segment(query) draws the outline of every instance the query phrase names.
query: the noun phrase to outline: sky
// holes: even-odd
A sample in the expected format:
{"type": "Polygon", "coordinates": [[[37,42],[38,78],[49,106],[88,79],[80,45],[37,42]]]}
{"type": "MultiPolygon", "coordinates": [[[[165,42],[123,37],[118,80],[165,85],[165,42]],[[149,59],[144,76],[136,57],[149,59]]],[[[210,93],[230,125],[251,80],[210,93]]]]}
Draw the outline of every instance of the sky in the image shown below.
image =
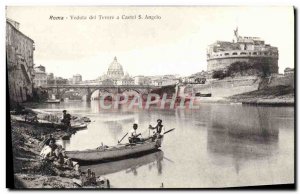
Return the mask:
{"type": "Polygon", "coordinates": [[[186,76],[206,69],[207,65],[206,58],[206,47],[218,40],[233,41],[233,31],[238,25],[239,35],[261,37],[268,44],[278,47],[279,53],[279,70],[281,74],[286,67],[294,67],[294,15],[292,7],[268,7],[264,6],[258,7],[212,7],[195,6],[175,7],[105,7],[97,6],[93,7],[57,6],[24,7],[10,6],[6,9],[6,16],[20,23],[20,31],[35,41],[34,62],[36,66],[41,65],[45,66],[47,73],[53,72],[55,76],[69,78],[78,73],[82,75],[83,80],[92,80],[106,73],[109,65],[115,56],[123,67],[124,71],[133,76],[140,75],[153,75],[176,74],[186,76]],[[126,19],[100,20],[98,15],[107,16],[137,16],[155,16],[161,19],[126,19]],[[72,20],[70,16],[86,16],[87,20],[72,20]],[[64,17],[64,20],[50,20],[51,16],[58,17],[64,17]],[[89,16],[96,16],[97,19],[89,19],[89,16]]]}

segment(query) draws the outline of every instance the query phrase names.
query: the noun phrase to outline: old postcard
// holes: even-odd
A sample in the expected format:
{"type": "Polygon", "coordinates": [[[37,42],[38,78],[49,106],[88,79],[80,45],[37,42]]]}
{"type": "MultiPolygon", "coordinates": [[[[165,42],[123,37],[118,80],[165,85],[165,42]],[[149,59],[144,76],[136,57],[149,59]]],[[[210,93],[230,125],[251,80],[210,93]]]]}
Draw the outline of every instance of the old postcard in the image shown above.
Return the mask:
{"type": "Polygon", "coordinates": [[[6,6],[6,55],[8,124],[7,129],[7,160],[13,164],[12,169],[7,171],[7,177],[11,177],[12,184],[6,187],[22,189],[69,189],[154,189],[237,188],[281,185],[288,188],[295,188],[295,171],[294,62],[294,10],[292,6],[237,7],[191,6],[6,6]]]}

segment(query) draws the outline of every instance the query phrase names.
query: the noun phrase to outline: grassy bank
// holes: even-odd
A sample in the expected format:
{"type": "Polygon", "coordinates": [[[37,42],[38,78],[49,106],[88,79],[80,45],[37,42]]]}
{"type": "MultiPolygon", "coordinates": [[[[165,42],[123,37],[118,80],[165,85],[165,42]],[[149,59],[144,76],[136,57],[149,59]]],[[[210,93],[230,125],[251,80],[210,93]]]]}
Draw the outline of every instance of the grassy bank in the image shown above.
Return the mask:
{"type": "Polygon", "coordinates": [[[48,128],[35,126],[30,124],[22,123],[17,122],[12,120],[11,123],[12,143],[13,159],[13,163],[15,183],[15,188],[73,188],[74,185],[72,181],[73,178],[79,178],[79,173],[72,168],[68,168],[61,166],[56,166],[54,163],[41,160],[39,154],[42,148],[42,144],[43,140],[51,134],[55,139],[60,139],[61,137],[71,135],[73,131],[67,131],[57,130],[53,128],[48,128]]]}
{"type": "Polygon", "coordinates": [[[278,105],[282,106],[287,105],[287,106],[292,105],[294,105],[294,88],[293,88],[289,86],[277,86],[275,87],[270,87],[263,89],[255,91],[245,93],[232,96],[227,98],[229,100],[232,102],[239,102],[244,104],[257,105],[278,105]]]}

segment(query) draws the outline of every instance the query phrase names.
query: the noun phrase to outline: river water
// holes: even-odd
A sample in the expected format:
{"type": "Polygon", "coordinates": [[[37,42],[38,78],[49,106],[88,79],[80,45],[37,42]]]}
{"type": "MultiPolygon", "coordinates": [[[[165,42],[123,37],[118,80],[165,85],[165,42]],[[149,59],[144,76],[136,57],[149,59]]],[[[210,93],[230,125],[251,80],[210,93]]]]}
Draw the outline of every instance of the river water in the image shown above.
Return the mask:
{"type": "MultiPolygon", "coordinates": [[[[79,131],[71,136],[70,140],[61,142],[66,150],[80,150],[96,148],[102,143],[108,145],[115,145],[119,139],[131,129],[133,123],[138,123],[140,131],[143,137],[149,136],[148,124],[155,125],[158,118],[162,119],[166,129],[177,128],[165,136],[161,151],[130,159],[81,167],[85,171],[88,167],[97,174],[110,179],[112,187],[121,188],[158,188],[162,185],[166,188],[191,188],[224,187],[292,183],[294,182],[294,107],[259,107],[228,104],[217,104],[209,103],[200,105],[199,109],[187,110],[189,109],[162,110],[153,108],[149,110],[135,109],[128,110],[124,108],[105,110],[101,109],[97,100],[90,102],[65,102],[58,104],[40,104],[37,108],[48,111],[60,112],[66,108],[72,115],[87,116],[92,120],[87,129],[79,131]]],[[[128,141],[127,136],[123,141],[128,141]]]]}

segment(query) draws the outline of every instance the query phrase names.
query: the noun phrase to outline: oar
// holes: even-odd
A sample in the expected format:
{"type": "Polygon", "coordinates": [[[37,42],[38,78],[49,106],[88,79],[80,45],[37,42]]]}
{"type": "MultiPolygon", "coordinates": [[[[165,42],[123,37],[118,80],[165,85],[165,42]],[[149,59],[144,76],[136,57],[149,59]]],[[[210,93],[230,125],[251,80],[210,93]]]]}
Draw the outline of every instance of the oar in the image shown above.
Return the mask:
{"type": "Polygon", "coordinates": [[[128,135],[128,131],[122,138],[120,141],[117,142],[119,143],[128,135]]]}
{"type": "Polygon", "coordinates": [[[165,159],[170,162],[173,163],[175,162],[170,159],[164,156],[163,159],[165,159]]]}
{"type": "Polygon", "coordinates": [[[165,132],[163,133],[166,134],[176,129],[174,128],[169,130],[165,132]]]}

